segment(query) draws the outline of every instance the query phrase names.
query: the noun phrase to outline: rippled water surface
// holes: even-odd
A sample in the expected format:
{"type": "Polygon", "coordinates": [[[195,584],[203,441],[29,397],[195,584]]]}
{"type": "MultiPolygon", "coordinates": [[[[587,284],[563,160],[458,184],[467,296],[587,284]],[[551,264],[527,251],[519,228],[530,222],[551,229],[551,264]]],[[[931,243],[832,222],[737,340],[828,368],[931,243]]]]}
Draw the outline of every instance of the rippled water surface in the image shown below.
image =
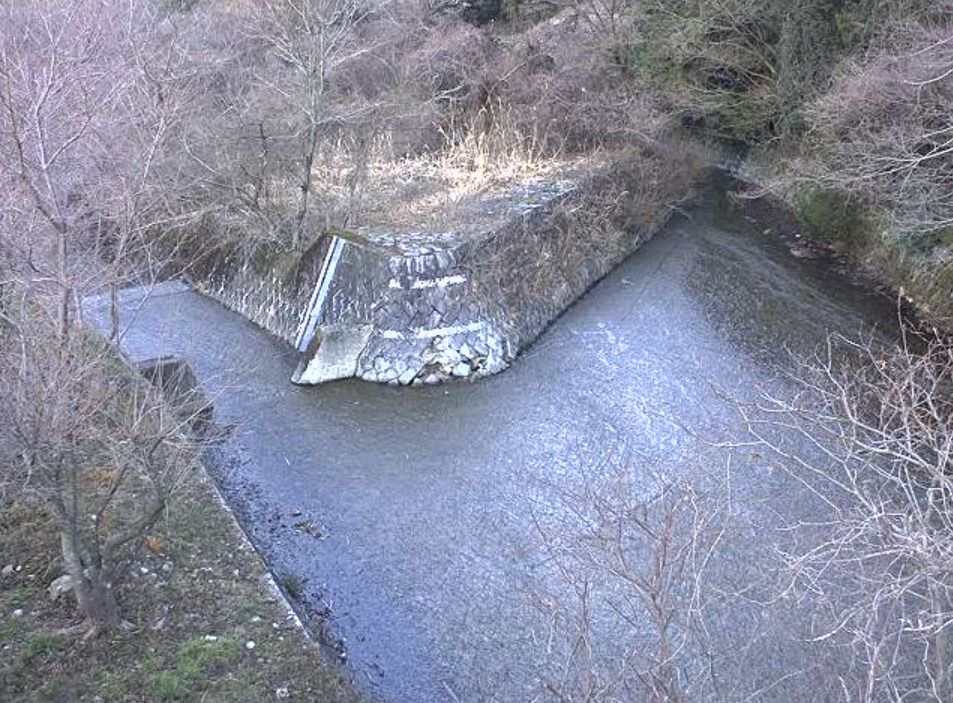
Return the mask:
{"type": "MultiPolygon", "coordinates": [[[[325,610],[328,632],[346,654],[346,666],[360,687],[388,703],[443,701],[530,701],[560,678],[566,624],[540,596],[565,589],[544,546],[547,524],[581,485],[595,485],[607,467],[624,467],[631,485],[651,495],[661,474],[730,492],[734,531],[716,563],[725,581],[752,579],[769,556],[777,525],[816,508],[791,479],[773,472],[767,458],[738,449],[730,469],[710,444],[742,435],[734,400],[748,398],[789,369],[789,353],[806,353],[834,329],[853,335],[870,325],[890,330],[893,305],[848,283],[825,263],[791,255],[793,225],[764,207],[731,208],[723,194],[732,183],[716,178],[699,201],[562,316],[506,373],[485,381],[431,388],[397,389],[352,381],[305,389],[289,384],[295,362],[288,347],[199,294],[171,289],[152,297],[131,320],[124,345],[135,358],[184,355],[215,399],[217,418],[235,428],[219,453],[221,480],[229,500],[276,574],[294,574],[310,612],[325,610]]],[[[772,634],[790,625],[782,616],[769,620],[755,596],[719,602],[709,616],[715,646],[738,653],[717,672],[722,687],[746,694],[794,672],[819,666],[809,651],[772,634]]],[[[761,694],[760,700],[808,700],[795,692],[821,691],[809,674],[761,694]]]]}

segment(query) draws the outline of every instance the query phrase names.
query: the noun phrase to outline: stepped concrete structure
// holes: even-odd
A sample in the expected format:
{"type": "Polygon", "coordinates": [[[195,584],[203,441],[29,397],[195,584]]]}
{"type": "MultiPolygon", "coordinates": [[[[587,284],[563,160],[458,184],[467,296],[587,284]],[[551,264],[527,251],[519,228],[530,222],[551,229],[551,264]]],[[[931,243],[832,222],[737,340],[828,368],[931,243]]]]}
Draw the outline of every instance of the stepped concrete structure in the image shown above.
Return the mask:
{"type": "Polygon", "coordinates": [[[372,226],[347,232],[330,232],[292,262],[275,255],[230,257],[202,276],[204,291],[295,346],[301,358],[292,380],[303,385],[350,378],[401,385],[425,384],[490,375],[505,369],[562,311],[631,252],[658,226],[635,226],[624,221],[623,208],[607,209],[602,198],[605,185],[576,179],[550,179],[525,184],[469,202],[467,210],[422,231],[372,226]]]}
{"type": "Polygon", "coordinates": [[[535,337],[550,316],[535,321],[510,310],[503,289],[513,277],[528,275],[529,271],[513,271],[503,260],[495,261],[500,247],[517,242],[527,245],[542,220],[575,189],[570,183],[549,183],[507,194],[509,215],[497,229],[475,234],[464,232],[391,232],[369,231],[331,237],[325,259],[294,343],[303,356],[294,380],[299,383],[314,383],[349,377],[400,384],[429,383],[494,373],[505,368],[528,338],[535,337]]]}

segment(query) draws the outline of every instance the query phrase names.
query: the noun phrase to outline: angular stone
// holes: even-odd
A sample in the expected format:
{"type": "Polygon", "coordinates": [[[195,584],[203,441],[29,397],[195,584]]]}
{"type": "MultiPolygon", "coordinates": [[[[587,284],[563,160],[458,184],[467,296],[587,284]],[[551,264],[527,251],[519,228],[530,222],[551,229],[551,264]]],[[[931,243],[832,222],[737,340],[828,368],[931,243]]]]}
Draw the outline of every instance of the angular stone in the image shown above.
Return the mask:
{"type": "MultiPolygon", "coordinates": [[[[588,182],[583,187],[556,181],[508,191],[506,197],[482,199],[474,205],[465,230],[418,231],[357,231],[354,237],[332,239],[307,265],[314,279],[324,270],[329,287],[321,289],[299,276],[292,291],[269,269],[267,282],[259,276],[247,280],[245,290],[261,289],[247,300],[233,301],[240,312],[252,310],[265,326],[287,338],[286,318],[293,318],[291,325],[315,318],[323,336],[337,327],[372,326],[376,333],[357,359],[353,373],[369,380],[409,382],[437,382],[452,377],[483,375],[500,368],[594,280],[612,268],[627,251],[600,252],[586,227],[567,235],[545,224],[554,208],[573,192],[579,196],[581,217],[590,209],[588,182]],[[553,253],[566,251],[564,259],[586,253],[578,266],[563,268],[553,253]],[[445,328],[465,330],[435,339],[419,332],[445,328]],[[317,301],[322,290],[319,309],[301,312],[308,299],[317,301]],[[329,245],[341,256],[330,270],[329,245]],[[482,211],[494,218],[484,224],[477,219],[482,211]]],[[[313,345],[308,355],[331,352],[334,344],[313,345]]]]}
{"type": "Polygon", "coordinates": [[[49,584],[48,590],[51,601],[56,602],[60,596],[74,589],[76,584],[72,576],[67,574],[59,577],[49,584]]]}
{"type": "Polygon", "coordinates": [[[440,270],[445,270],[450,268],[453,263],[453,257],[447,251],[438,251],[435,255],[437,265],[440,270]]]}
{"type": "Polygon", "coordinates": [[[374,328],[369,325],[350,327],[339,327],[326,332],[323,340],[314,356],[307,361],[301,360],[292,380],[297,383],[314,384],[337,379],[350,378],[356,374],[358,361],[369,341],[374,328]]]}

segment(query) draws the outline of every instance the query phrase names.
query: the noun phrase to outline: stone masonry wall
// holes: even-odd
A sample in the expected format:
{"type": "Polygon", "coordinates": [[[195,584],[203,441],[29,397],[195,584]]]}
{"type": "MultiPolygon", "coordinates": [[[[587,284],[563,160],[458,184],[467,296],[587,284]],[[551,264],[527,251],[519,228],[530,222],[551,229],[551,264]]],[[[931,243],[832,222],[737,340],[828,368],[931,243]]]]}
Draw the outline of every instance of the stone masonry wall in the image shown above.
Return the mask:
{"type": "Polygon", "coordinates": [[[263,248],[247,250],[236,248],[226,252],[216,251],[207,265],[199,267],[194,282],[197,289],[235,311],[286,342],[293,343],[316,278],[328,249],[328,238],[322,237],[303,254],[267,251],[263,248]]]}
{"type": "Polygon", "coordinates": [[[620,216],[589,201],[589,193],[577,191],[548,207],[531,208],[472,249],[466,264],[474,297],[479,300],[488,318],[507,327],[512,346],[520,350],[532,343],[555,318],[645,241],[653,230],[636,227],[625,227],[620,216]]]}
{"type": "Polygon", "coordinates": [[[438,383],[453,378],[476,378],[504,370],[557,316],[643,242],[661,223],[628,221],[623,205],[628,192],[620,186],[612,198],[605,198],[605,181],[581,183],[562,181],[528,185],[505,194],[504,211],[485,232],[395,232],[363,231],[326,236],[295,262],[280,256],[259,255],[225,261],[207,276],[202,290],[296,347],[302,357],[292,380],[309,385],[346,378],[405,385],[438,383]]]}
{"type": "Polygon", "coordinates": [[[347,242],[316,324],[317,345],[311,350],[312,340],[302,340],[298,349],[306,354],[294,378],[299,383],[315,383],[343,377],[357,377],[363,380],[404,384],[433,383],[453,377],[465,377],[502,370],[515,353],[504,336],[486,318],[461,269],[456,248],[425,246],[396,254],[356,241],[347,242]]]}
{"type": "Polygon", "coordinates": [[[504,224],[478,238],[432,233],[429,238],[417,232],[412,245],[394,248],[397,236],[375,239],[371,236],[349,240],[316,320],[317,346],[298,345],[304,355],[294,380],[304,384],[351,377],[402,385],[436,383],[453,378],[475,378],[499,372],[509,365],[521,349],[532,342],[560,313],[639,245],[648,230],[623,227],[621,213],[592,201],[584,189],[563,183],[538,185],[536,191],[519,193],[504,224]]]}

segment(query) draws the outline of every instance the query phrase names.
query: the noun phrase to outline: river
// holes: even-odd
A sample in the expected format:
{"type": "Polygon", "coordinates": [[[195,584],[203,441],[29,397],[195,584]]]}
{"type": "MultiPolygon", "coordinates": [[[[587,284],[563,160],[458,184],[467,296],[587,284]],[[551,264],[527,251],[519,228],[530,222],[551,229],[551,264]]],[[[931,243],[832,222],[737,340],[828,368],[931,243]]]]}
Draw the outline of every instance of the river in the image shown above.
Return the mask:
{"type": "MultiPolygon", "coordinates": [[[[730,535],[721,539],[709,580],[723,587],[702,618],[709,630],[703,652],[687,651],[681,680],[705,695],[719,690],[724,698],[789,701],[835,699],[837,666],[801,640],[804,612],[774,608],[766,579],[783,527],[818,509],[809,495],[761,454],[743,446],[728,450],[718,444],[745,438],[735,404],[753,398],[761,388],[783,389],[795,355],[808,353],[833,330],[854,336],[874,327],[890,331],[895,315],[893,302],[849,281],[823,256],[818,259],[795,237],[796,225],[766,203],[733,207],[725,193],[738,184],[720,175],[702,188],[698,200],[555,322],[506,372],[487,380],[436,387],[398,388],[348,381],[307,389],[289,383],[295,362],[290,348],[207,298],[175,286],[165,286],[141,305],[128,295],[124,350],[138,360],[171,353],[186,358],[214,401],[217,419],[231,431],[216,452],[217,475],[227,499],[278,577],[319,620],[360,689],[388,703],[547,700],[551,689],[585,685],[575,616],[581,574],[565,575],[555,552],[572,542],[569,532],[592,514],[591,498],[649,500],[665,485],[693,486],[717,526],[730,523],[730,535]]],[[[618,587],[592,574],[594,637],[592,669],[612,678],[610,662],[628,653],[635,661],[658,645],[650,622],[640,619],[620,628],[610,613],[618,587]]]]}

